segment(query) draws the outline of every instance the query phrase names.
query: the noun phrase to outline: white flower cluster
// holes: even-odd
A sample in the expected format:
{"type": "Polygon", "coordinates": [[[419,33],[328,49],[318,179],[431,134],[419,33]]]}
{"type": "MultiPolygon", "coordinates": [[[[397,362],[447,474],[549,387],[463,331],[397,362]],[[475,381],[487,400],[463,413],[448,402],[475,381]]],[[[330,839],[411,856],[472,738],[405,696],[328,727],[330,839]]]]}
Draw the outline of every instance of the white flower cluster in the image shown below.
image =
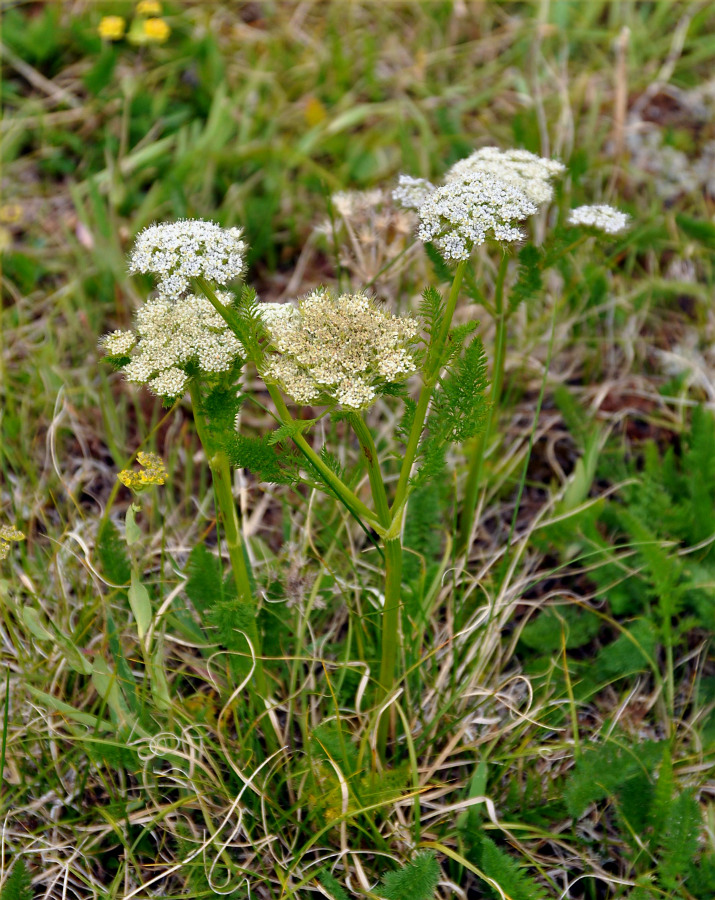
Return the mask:
{"type": "Polygon", "coordinates": [[[490,146],[480,149],[454,164],[448,171],[445,177],[447,182],[461,178],[466,175],[481,172],[485,172],[521,191],[534,203],[538,205],[551,201],[553,197],[552,178],[562,175],[566,168],[560,161],[541,157],[523,149],[511,149],[503,151],[496,147],[490,146]]]}
{"type": "Polygon", "coordinates": [[[243,273],[246,245],[241,239],[242,231],[238,228],[225,229],[214,223],[201,220],[181,220],[171,223],[152,225],[139,234],[129,260],[130,272],[152,273],[159,276],[158,291],[166,297],[175,299],[181,296],[190,286],[190,279],[201,276],[216,284],[225,285],[243,273]]]}
{"type": "Polygon", "coordinates": [[[126,356],[136,343],[136,335],[131,331],[126,331],[117,330],[106,335],[100,340],[100,344],[108,355],[117,357],[126,356]]]}
{"type": "Polygon", "coordinates": [[[474,246],[483,243],[490,235],[497,240],[510,242],[522,239],[522,232],[512,223],[521,221],[536,212],[539,205],[553,199],[552,179],[565,171],[565,166],[558,160],[542,158],[525,150],[514,149],[502,151],[495,147],[484,147],[454,164],[448,171],[440,188],[423,179],[400,174],[398,185],[393,191],[393,199],[406,209],[417,209],[421,222],[417,237],[424,241],[434,241],[448,259],[467,259],[474,246]]]}
{"type": "Polygon", "coordinates": [[[628,227],[629,221],[628,215],[608,205],[602,204],[600,205],[585,205],[571,210],[568,219],[568,224],[596,228],[610,234],[619,234],[628,227]]]}
{"type": "MultiPolygon", "coordinates": [[[[147,384],[155,394],[166,397],[178,397],[185,391],[188,377],[184,367],[193,362],[205,373],[218,373],[227,370],[243,349],[240,343],[207,299],[189,294],[177,302],[161,295],[148,301],[136,314],[136,333],[116,331],[105,336],[101,343],[107,353],[114,356],[127,354],[136,342],[136,348],[131,360],[122,368],[129,382],[147,384]]],[[[226,306],[234,300],[229,293],[218,291],[217,298],[226,306]]]]}
{"type": "Polygon", "coordinates": [[[392,192],[393,200],[405,209],[409,209],[417,211],[435,190],[435,186],[427,180],[422,178],[416,178],[405,174],[401,174],[398,179],[398,186],[392,192]]]}
{"type": "Polygon", "coordinates": [[[269,318],[268,324],[271,343],[276,352],[269,354],[267,364],[263,371],[264,377],[276,383],[298,403],[305,404],[332,399],[350,409],[364,409],[375,399],[377,387],[382,383],[403,380],[417,369],[411,347],[420,329],[416,319],[391,315],[378,308],[375,302],[362,293],[331,296],[326,289],[320,288],[301,300],[293,315],[285,314],[269,318]]]}
{"type": "Polygon", "coordinates": [[[420,225],[417,236],[423,241],[433,241],[447,259],[467,259],[475,245],[483,244],[489,235],[497,240],[510,242],[522,239],[524,234],[512,223],[524,219],[537,211],[537,207],[522,191],[486,172],[476,172],[455,178],[434,191],[419,209],[420,225]]]}

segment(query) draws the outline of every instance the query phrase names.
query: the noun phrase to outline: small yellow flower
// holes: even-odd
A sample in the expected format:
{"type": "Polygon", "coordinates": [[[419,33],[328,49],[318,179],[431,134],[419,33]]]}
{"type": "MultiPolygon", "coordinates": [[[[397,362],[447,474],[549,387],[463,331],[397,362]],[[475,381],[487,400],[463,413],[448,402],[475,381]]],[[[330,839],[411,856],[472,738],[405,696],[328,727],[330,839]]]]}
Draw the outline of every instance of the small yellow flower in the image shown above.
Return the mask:
{"type": "Polygon", "coordinates": [[[171,30],[168,24],[162,18],[147,18],[143,23],[143,31],[145,39],[149,42],[164,43],[169,37],[171,30]]]}
{"type": "Polygon", "coordinates": [[[136,14],[140,16],[160,16],[162,11],[161,3],[156,0],[140,0],[136,8],[136,14]]]}
{"type": "Polygon", "coordinates": [[[121,40],[125,32],[125,21],[123,17],[117,16],[106,16],[102,18],[98,27],[98,32],[101,38],[111,41],[116,41],[121,40]]]}
{"type": "Polygon", "coordinates": [[[25,539],[25,535],[13,526],[3,525],[0,528],[0,560],[4,560],[8,555],[12,542],[20,541],[25,539]]]}
{"type": "Polygon", "coordinates": [[[155,485],[162,485],[166,482],[167,473],[162,458],[157,454],[140,451],[137,455],[138,463],[143,467],[141,471],[127,470],[120,471],[117,476],[121,483],[137,494],[155,485]]]}

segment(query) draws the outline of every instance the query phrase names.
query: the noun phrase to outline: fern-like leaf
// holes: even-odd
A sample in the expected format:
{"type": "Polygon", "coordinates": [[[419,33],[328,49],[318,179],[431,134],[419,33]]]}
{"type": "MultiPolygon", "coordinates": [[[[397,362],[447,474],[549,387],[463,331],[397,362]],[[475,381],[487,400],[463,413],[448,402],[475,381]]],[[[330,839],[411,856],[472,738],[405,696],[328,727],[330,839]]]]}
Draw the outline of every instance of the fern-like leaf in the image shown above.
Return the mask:
{"type": "Polygon", "coordinates": [[[659,869],[662,883],[671,889],[681,880],[693,861],[698,847],[698,840],[702,824],[702,816],[700,808],[691,791],[685,791],[673,802],[667,822],[664,827],[660,843],[662,851],[659,869]]]}
{"type": "Polygon", "coordinates": [[[236,303],[236,310],[241,342],[253,359],[258,361],[262,357],[263,351],[262,347],[266,338],[266,330],[264,321],[260,311],[260,305],[255,290],[247,285],[244,285],[239,298],[236,303]]]}
{"type": "Polygon", "coordinates": [[[282,425],[270,432],[267,438],[268,443],[274,445],[284,443],[293,439],[293,438],[306,432],[316,423],[317,419],[310,419],[306,420],[294,420],[288,423],[282,425]]]}
{"type": "MultiPolygon", "coordinates": [[[[485,875],[494,880],[511,900],[545,900],[546,896],[545,889],[526,873],[522,867],[507,853],[488,837],[482,836],[480,840],[480,858],[481,868],[485,875]]],[[[499,896],[495,889],[491,888],[495,896],[499,896]]]]}
{"type": "Polygon", "coordinates": [[[23,857],[18,857],[15,862],[11,872],[4,885],[0,894],[0,900],[33,900],[34,894],[32,888],[30,875],[27,871],[23,857]]]}
{"type": "Polygon", "coordinates": [[[461,442],[479,433],[486,418],[487,406],[485,395],[487,384],[487,370],[486,357],[481,339],[477,335],[467,347],[463,355],[455,364],[452,370],[442,381],[440,388],[435,394],[433,400],[433,408],[429,422],[430,430],[442,435],[443,440],[450,442],[461,442]]]}
{"type": "Polygon", "coordinates": [[[387,900],[432,900],[436,888],[440,878],[441,871],[434,852],[430,850],[418,852],[410,863],[395,871],[390,872],[383,877],[382,884],[378,890],[380,895],[387,900]]]}
{"type": "Polygon", "coordinates": [[[672,760],[669,746],[666,744],[659,769],[657,781],[653,792],[653,796],[648,811],[647,822],[652,831],[651,843],[656,846],[670,815],[674,786],[672,760]]]}
{"type": "Polygon", "coordinates": [[[327,868],[323,868],[317,875],[317,879],[321,887],[331,900],[349,900],[349,896],[343,887],[331,873],[327,868]]]}
{"type": "Polygon", "coordinates": [[[292,484],[298,479],[298,470],[293,454],[284,451],[279,454],[274,444],[279,443],[273,439],[275,431],[265,437],[252,437],[236,433],[227,436],[223,445],[232,466],[248,469],[263,483],[292,484]]]}
{"type": "Polygon", "coordinates": [[[445,306],[442,296],[436,288],[429,286],[423,291],[422,298],[419,308],[419,314],[424,323],[424,329],[431,339],[438,333],[444,320],[445,306]]]}
{"type": "Polygon", "coordinates": [[[565,788],[565,798],[569,814],[575,818],[580,816],[590,803],[603,799],[612,795],[630,779],[643,770],[643,766],[656,763],[663,749],[655,742],[645,742],[632,748],[610,740],[602,745],[587,750],[577,762],[565,788]]]}

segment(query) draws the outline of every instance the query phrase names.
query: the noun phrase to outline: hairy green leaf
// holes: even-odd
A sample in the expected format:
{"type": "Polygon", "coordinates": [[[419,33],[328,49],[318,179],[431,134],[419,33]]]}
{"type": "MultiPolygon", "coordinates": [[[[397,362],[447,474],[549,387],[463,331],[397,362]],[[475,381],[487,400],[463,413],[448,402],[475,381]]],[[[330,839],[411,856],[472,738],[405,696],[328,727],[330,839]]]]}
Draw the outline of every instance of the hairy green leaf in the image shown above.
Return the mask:
{"type": "Polygon", "coordinates": [[[431,900],[434,895],[441,873],[434,851],[426,850],[416,853],[412,861],[398,870],[390,872],[383,877],[382,884],[378,889],[379,895],[389,900],[431,900]]]}
{"type": "MultiPolygon", "coordinates": [[[[511,900],[545,900],[546,896],[545,889],[526,873],[521,865],[487,836],[481,836],[479,841],[480,849],[480,866],[485,875],[494,880],[511,900]]],[[[501,896],[491,886],[489,887],[494,896],[501,896]]]]}

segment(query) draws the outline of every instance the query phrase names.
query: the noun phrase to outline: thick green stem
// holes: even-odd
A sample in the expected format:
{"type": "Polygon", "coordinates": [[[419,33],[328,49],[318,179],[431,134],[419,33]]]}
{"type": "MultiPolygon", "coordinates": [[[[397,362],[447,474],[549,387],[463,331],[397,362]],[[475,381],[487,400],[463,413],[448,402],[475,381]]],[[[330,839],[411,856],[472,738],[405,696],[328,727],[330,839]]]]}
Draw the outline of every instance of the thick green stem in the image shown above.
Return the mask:
{"type": "Polygon", "coordinates": [[[440,371],[444,348],[448,337],[466,266],[466,259],[458,264],[449,294],[442,325],[437,334],[433,335],[428,352],[424,380],[420,392],[412,426],[408,440],[392,507],[393,516],[400,511],[406,500],[409,479],[423,430],[429,404],[440,371]]]}
{"type": "MultiPolygon", "coordinates": [[[[204,419],[200,407],[200,399],[197,386],[192,385],[190,389],[195,422],[198,434],[210,466],[217,505],[223,527],[223,535],[228,552],[238,596],[244,602],[256,607],[247,553],[244,544],[238,515],[232,491],[231,476],[231,469],[225,452],[214,448],[208,432],[208,424],[204,419]]],[[[268,696],[261,657],[261,649],[258,628],[253,628],[250,636],[256,656],[254,677],[257,691],[264,699],[268,696]]]]}
{"type": "Polygon", "coordinates": [[[504,306],[504,286],[508,263],[508,257],[504,255],[499,267],[495,289],[495,310],[496,324],[495,357],[489,407],[484,431],[476,440],[474,453],[470,462],[459,526],[457,552],[459,556],[467,551],[474,522],[478,498],[478,493],[482,478],[484,457],[498,412],[503,387],[508,313],[504,306]]]}

